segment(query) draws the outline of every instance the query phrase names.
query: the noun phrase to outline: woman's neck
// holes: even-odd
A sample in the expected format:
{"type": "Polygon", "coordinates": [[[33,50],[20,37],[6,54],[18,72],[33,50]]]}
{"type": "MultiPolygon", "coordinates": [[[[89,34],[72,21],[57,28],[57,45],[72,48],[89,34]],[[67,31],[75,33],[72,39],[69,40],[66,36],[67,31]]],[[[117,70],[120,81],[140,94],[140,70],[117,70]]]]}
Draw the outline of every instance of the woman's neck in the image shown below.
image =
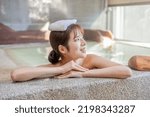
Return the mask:
{"type": "Polygon", "coordinates": [[[77,64],[82,65],[84,59],[83,58],[79,58],[75,60],[71,59],[64,59],[60,60],[60,65],[63,65],[72,60],[76,62],[77,64]]]}
{"type": "Polygon", "coordinates": [[[60,64],[63,65],[67,63],[72,60],[74,59],[68,58],[63,58],[60,60],[60,64]]]}

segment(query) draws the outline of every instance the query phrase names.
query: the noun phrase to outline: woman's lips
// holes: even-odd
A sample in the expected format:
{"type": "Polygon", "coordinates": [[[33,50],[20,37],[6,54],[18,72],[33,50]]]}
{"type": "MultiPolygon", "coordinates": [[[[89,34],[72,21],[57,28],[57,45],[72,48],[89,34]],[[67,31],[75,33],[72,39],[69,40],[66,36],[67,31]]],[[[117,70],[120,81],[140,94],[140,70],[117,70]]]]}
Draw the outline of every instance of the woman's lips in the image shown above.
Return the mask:
{"type": "Polygon", "coordinates": [[[82,51],[84,54],[86,51],[86,47],[84,47],[79,50],[82,51]]]}

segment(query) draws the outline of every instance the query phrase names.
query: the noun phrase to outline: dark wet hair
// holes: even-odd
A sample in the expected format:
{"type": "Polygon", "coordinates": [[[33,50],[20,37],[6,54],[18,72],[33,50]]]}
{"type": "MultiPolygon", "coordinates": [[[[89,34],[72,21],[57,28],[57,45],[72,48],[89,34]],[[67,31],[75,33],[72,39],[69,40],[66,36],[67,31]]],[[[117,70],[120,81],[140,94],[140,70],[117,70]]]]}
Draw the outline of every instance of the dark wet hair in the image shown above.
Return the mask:
{"type": "Polygon", "coordinates": [[[60,59],[62,56],[58,49],[58,46],[61,45],[65,46],[69,51],[68,43],[70,36],[70,34],[73,30],[75,35],[76,35],[76,29],[80,30],[83,34],[84,32],[82,27],[81,29],[81,26],[77,24],[72,24],[64,31],[51,31],[49,41],[50,39],[50,44],[53,50],[50,52],[48,57],[49,63],[50,61],[53,65],[54,64],[58,63],[60,59]]]}

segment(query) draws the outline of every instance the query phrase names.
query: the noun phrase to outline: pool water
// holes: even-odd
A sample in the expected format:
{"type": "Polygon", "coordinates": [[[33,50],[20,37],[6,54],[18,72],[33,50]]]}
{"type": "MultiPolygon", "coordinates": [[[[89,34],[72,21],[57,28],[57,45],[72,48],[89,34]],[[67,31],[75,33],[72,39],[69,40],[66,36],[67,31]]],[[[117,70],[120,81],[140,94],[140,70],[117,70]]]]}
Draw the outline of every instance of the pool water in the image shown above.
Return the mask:
{"type": "MultiPolygon", "coordinates": [[[[87,53],[91,53],[105,57],[113,61],[118,62],[123,64],[127,64],[128,61],[130,57],[131,57],[134,55],[150,55],[150,48],[147,48],[130,45],[121,43],[117,43],[117,42],[111,47],[107,49],[102,48],[99,43],[93,42],[87,42],[87,53]]],[[[34,46],[22,46],[18,48],[19,47],[12,47],[12,46],[8,48],[4,48],[4,49],[6,53],[10,58],[11,59],[18,65],[29,66],[35,66],[37,65],[49,63],[47,59],[47,57],[50,51],[51,51],[51,46],[50,48],[48,44],[46,44],[42,46],[38,45],[34,46]]]]}

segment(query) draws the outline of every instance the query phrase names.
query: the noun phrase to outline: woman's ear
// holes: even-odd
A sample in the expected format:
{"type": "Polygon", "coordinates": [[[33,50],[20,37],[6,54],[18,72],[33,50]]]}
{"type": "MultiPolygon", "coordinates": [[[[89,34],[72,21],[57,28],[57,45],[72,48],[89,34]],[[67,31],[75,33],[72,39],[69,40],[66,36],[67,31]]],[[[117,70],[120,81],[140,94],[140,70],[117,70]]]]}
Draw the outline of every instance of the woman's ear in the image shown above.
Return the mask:
{"type": "Polygon", "coordinates": [[[59,45],[58,48],[59,52],[63,54],[66,54],[68,51],[66,47],[62,45],[59,45]]]}

